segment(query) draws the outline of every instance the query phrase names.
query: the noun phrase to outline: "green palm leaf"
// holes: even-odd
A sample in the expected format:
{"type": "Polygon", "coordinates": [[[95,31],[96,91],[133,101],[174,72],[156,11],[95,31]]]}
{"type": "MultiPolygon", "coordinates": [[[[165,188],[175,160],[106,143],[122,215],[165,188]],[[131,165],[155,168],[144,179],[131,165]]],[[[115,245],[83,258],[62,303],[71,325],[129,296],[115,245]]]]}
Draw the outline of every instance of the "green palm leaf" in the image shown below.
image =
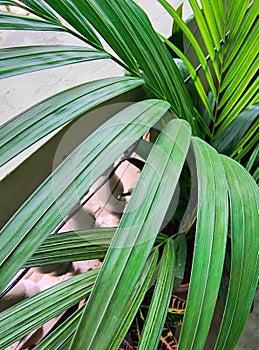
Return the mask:
{"type": "Polygon", "coordinates": [[[122,339],[124,339],[126,335],[128,330],[132,323],[147,291],[150,287],[154,278],[156,271],[158,256],[158,251],[156,248],[155,251],[151,253],[147,260],[133,291],[129,298],[125,307],[121,314],[121,318],[122,322],[118,328],[117,337],[115,337],[110,349],[117,350],[120,344],[122,339]]]}
{"type": "MultiPolygon", "coordinates": [[[[210,125],[210,132],[206,131],[207,135],[211,135],[211,140],[216,141],[221,134],[235,119],[242,111],[258,101],[257,91],[258,79],[255,79],[258,65],[257,52],[257,34],[258,30],[256,2],[242,1],[230,6],[228,10],[224,8],[224,2],[220,0],[206,1],[201,1],[202,10],[197,0],[189,0],[193,9],[197,26],[203,40],[215,73],[218,82],[214,82],[203,53],[202,44],[198,42],[188,27],[173,8],[169,4],[166,0],[158,0],[167,10],[172,16],[193,47],[199,61],[208,85],[214,96],[216,101],[215,111],[213,116],[207,97],[195,70],[186,54],[179,52],[178,53],[184,61],[188,69],[203,103],[213,122],[210,125]]],[[[177,48],[171,45],[173,50],[177,51],[177,48]]]]}
{"type": "MultiPolygon", "coordinates": [[[[227,155],[231,155],[234,151],[236,147],[246,133],[254,122],[256,123],[256,119],[258,115],[259,111],[259,105],[257,104],[251,106],[243,111],[221,132],[218,138],[213,142],[213,146],[219,151],[217,152],[223,153],[227,155]]],[[[251,135],[249,131],[248,139],[251,135]]]]}
{"type": "Polygon", "coordinates": [[[138,347],[139,350],[151,349],[156,350],[158,345],[166,317],[169,304],[172,294],[173,285],[174,277],[175,258],[174,245],[173,240],[169,240],[165,246],[162,257],[160,262],[158,275],[156,284],[150,307],[148,313],[138,347]]]}
{"type": "Polygon", "coordinates": [[[72,339],[72,337],[76,329],[78,323],[87,304],[87,301],[86,304],[75,312],[74,314],[67,319],[60,325],[59,325],[55,331],[51,333],[40,342],[35,348],[35,350],[62,350],[67,349],[72,339]]]}
{"type": "MultiPolygon", "coordinates": [[[[207,96],[203,85],[202,84],[201,80],[195,69],[189,59],[182,53],[180,49],[178,49],[175,45],[165,38],[165,37],[161,36],[161,37],[166,44],[182,59],[188,70],[195,86],[203,103],[206,108],[209,115],[212,120],[214,119],[213,111],[210,104],[208,96],[207,96]]],[[[210,134],[210,132],[208,129],[208,134],[210,134]]]]}
{"type": "Polygon", "coordinates": [[[18,154],[51,132],[80,116],[84,113],[101,103],[132,89],[140,85],[143,81],[134,78],[126,77],[119,77],[117,78],[110,78],[82,84],[55,95],[41,102],[27,110],[0,127],[1,137],[1,149],[0,164],[3,165],[18,154]]]}
{"type": "Polygon", "coordinates": [[[222,59],[220,47],[220,42],[219,44],[220,39],[225,39],[225,31],[224,27],[225,19],[225,14],[224,3],[220,0],[213,0],[209,2],[205,0],[201,0],[201,3],[203,11],[204,17],[208,25],[208,29],[212,37],[214,46],[216,49],[220,60],[222,59]],[[217,8],[217,11],[214,11],[215,8],[217,8]]]}
{"type": "Polygon", "coordinates": [[[38,19],[22,16],[17,15],[2,11],[0,11],[0,29],[9,30],[23,30],[46,31],[67,31],[67,29],[60,24],[56,23],[53,23],[38,19]]]}
{"type": "Polygon", "coordinates": [[[6,348],[24,336],[49,320],[58,315],[90,294],[94,283],[98,274],[99,270],[95,269],[71,278],[33,296],[20,302],[1,313],[0,326],[1,331],[0,346],[1,350],[6,348]]]}
{"type": "Polygon", "coordinates": [[[106,11],[102,12],[102,6],[108,7],[104,2],[101,4],[99,3],[96,7],[89,5],[85,2],[70,1],[70,2],[63,0],[62,1],[56,0],[47,0],[46,2],[58,12],[60,16],[68,20],[71,25],[78,31],[80,31],[81,23],[81,18],[84,24],[87,20],[95,27],[98,22],[98,28],[97,30],[102,28],[104,37],[112,48],[116,39],[116,51],[123,60],[127,64],[129,68],[138,73],[138,68],[131,52],[125,43],[123,33],[124,35],[123,27],[118,30],[115,29],[115,24],[113,24],[113,20],[109,17],[107,8],[106,11]],[[80,18],[78,20],[78,14],[80,14],[80,18]],[[71,11],[72,8],[75,11],[71,11]],[[80,7],[80,11],[78,10],[80,7]]]}
{"type": "Polygon", "coordinates": [[[33,46],[9,48],[0,50],[0,79],[10,77],[18,74],[22,74],[36,71],[70,64],[99,59],[109,58],[108,53],[85,48],[81,46],[63,46],[59,45],[55,46],[45,45],[47,46],[33,46]]]}
{"type": "MultiPolygon", "coordinates": [[[[152,254],[151,254],[147,261],[140,277],[128,303],[128,307],[125,308],[123,313],[125,321],[121,325],[120,333],[116,340],[114,339],[115,344],[113,344],[113,348],[117,349],[126,333],[128,328],[131,323],[134,316],[141,302],[148,287],[149,287],[150,281],[154,273],[157,261],[158,256],[158,252],[156,251],[152,254]]],[[[68,348],[72,340],[72,337],[76,330],[78,325],[79,320],[86,306],[85,306],[73,314],[70,318],[66,320],[52,333],[43,340],[36,348],[38,350],[51,349],[68,348]]]]}
{"type": "MultiPolygon", "coordinates": [[[[229,38],[230,40],[234,38],[240,28],[240,24],[241,24],[249,6],[250,2],[250,0],[245,0],[241,2],[231,2],[231,7],[230,5],[229,10],[226,25],[229,28],[230,32],[230,36],[229,38]]],[[[256,5],[256,1],[254,2],[255,4],[253,5],[256,5]]]]}
{"type": "Polygon", "coordinates": [[[183,32],[186,36],[193,47],[202,67],[208,82],[210,88],[214,96],[215,98],[216,96],[216,89],[213,80],[211,72],[209,68],[209,66],[202,49],[199,43],[189,28],[186,24],[173,8],[166,0],[158,0],[165,8],[168,12],[174,19],[183,32]]]}
{"type": "Polygon", "coordinates": [[[196,162],[198,183],[198,209],[196,231],[194,250],[194,255],[186,308],[179,343],[179,350],[184,349],[203,349],[211,323],[219,289],[222,273],[225,254],[228,220],[228,209],[227,186],[224,170],[220,157],[215,150],[199,139],[193,138],[192,142],[196,162]]]}
{"type": "Polygon", "coordinates": [[[91,44],[98,48],[102,48],[103,47],[98,37],[93,29],[90,25],[87,19],[82,10],[82,6],[78,6],[71,1],[63,0],[46,0],[45,2],[51,7],[64,19],[84,37],[81,37],[85,39],[91,44]]]}
{"type": "Polygon", "coordinates": [[[80,230],[73,232],[69,232],[52,235],[48,237],[34,253],[30,259],[26,262],[25,267],[67,262],[87,260],[104,258],[116,229],[114,228],[101,228],[97,229],[80,230]]]}
{"type": "MultiPolygon", "coordinates": [[[[218,81],[220,81],[220,74],[216,54],[214,48],[214,44],[217,51],[221,50],[220,49],[220,43],[219,45],[220,38],[218,37],[217,30],[215,31],[216,27],[214,23],[213,11],[209,4],[203,7],[203,14],[197,0],[189,0],[192,7],[199,30],[206,48],[211,60],[214,71],[216,75],[218,81]],[[204,17],[203,15],[204,12],[204,17]],[[206,17],[206,22],[205,20],[206,17]],[[212,39],[213,36],[213,41],[212,39]],[[214,43],[213,42],[214,39],[214,43]]],[[[208,2],[203,1],[203,4],[208,2]]]]}
{"type": "Polygon", "coordinates": [[[165,97],[170,103],[172,109],[176,115],[188,120],[192,126],[195,132],[198,132],[195,127],[196,126],[192,118],[192,104],[189,102],[188,93],[185,87],[180,74],[173,60],[170,56],[166,48],[153,29],[151,24],[142,9],[133,2],[128,0],[121,2],[111,0],[103,2],[74,0],[72,2],[79,7],[84,15],[111,47],[127,65],[130,72],[134,75],[140,76],[139,67],[145,74],[147,84],[156,97],[164,99],[165,97]]]}
{"type": "MultiPolygon", "coordinates": [[[[257,15],[257,11],[255,11],[255,8],[257,4],[255,0],[251,5],[244,18],[243,19],[242,25],[239,29],[238,33],[236,33],[235,40],[233,40],[233,42],[229,39],[226,43],[226,50],[228,50],[228,54],[224,61],[224,62],[223,72],[229,67],[233,60],[236,56],[238,52],[243,46],[245,39],[256,22],[257,15]]],[[[232,31],[231,33],[230,37],[231,39],[232,31]]]]}
{"type": "Polygon", "coordinates": [[[20,0],[19,2],[15,0],[10,0],[6,1],[4,0],[0,0],[0,4],[17,6],[23,8],[29,12],[34,14],[48,21],[61,24],[59,20],[55,14],[50,8],[51,7],[47,6],[44,0],[20,0]]]}
{"type": "MultiPolygon", "coordinates": [[[[1,49],[0,76],[5,77],[92,59],[109,58],[127,70],[133,77],[110,78],[80,85],[56,95],[30,108],[1,127],[1,166],[45,136],[62,127],[34,156],[44,155],[72,123],[94,107],[138,86],[144,85],[148,94],[161,100],[142,101],[124,109],[82,142],[21,206],[27,195],[18,195],[16,186],[10,190],[11,178],[18,182],[16,176],[31,163],[26,161],[1,183],[3,210],[1,220],[6,221],[6,211],[12,213],[20,207],[0,233],[0,290],[5,287],[21,267],[102,257],[105,261],[96,280],[97,271],[73,278],[18,304],[1,313],[0,328],[0,348],[5,348],[18,339],[91,293],[89,302],[53,332],[36,348],[43,349],[117,349],[128,330],[149,286],[157,280],[157,284],[140,346],[156,349],[170,292],[182,280],[186,253],[185,236],[179,236],[174,242],[176,249],[176,263],[171,240],[166,244],[162,258],[157,266],[158,247],[154,243],[156,239],[160,248],[166,239],[157,236],[186,160],[196,162],[190,169],[193,185],[188,206],[179,229],[183,234],[196,224],[193,264],[187,303],[178,349],[203,349],[210,327],[218,295],[226,250],[227,233],[231,236],[230,276],[223,318],[215,349],[233,350],[244,327],[258,282],[258,188],[247,171],[234,161],[217,153],[222,152],[245,164],[255,179],[259,178],[257,166],[258,120],[257,34],[258,30],[257,15],[258,1],[189,0],[194,12],[199,42],[179,14],[166,0],[158,0],[174,18],[174,23],[192,46],[200,64],[195,68],[190,57],[156,33],[144,11],[133,1],[57,0],[0,0],[0,4],[18,5],[33,14],[26,17],[0,11],[0,28],[7,30],[59,31],[68,33],[95,48],[54,46],[1,49]],[[118,228],[65,233],[55,236],[50,234],[85,194],[91,185],[127,149],[157,122],[170,107],[178,118],[186,119],[189,124],[181,120],[170,121],[160,134],[152,150],[118,228]],[[203,104],[197,107],[184,84],[183,78],[164,43],[169,45],[184,62],[203,104]],[[200,139],[191,136],[190,123],[194,135],[203,136],[216,150],[200,139]],[[178,279],[173,285],[173,273],[178,279]],[[12,190],[16,200],[9,196],[12,190]]],[[[53,170],[47,169],[42,177],[25,186],[28,193],[53,170]]]]}
{"type": "Polygon", "coordinates": [[[258,255],[259,246],[258,242],[259,222],[258,218],[259,198],[259,192],[257,186],[251,177],[244,168],[234,161],[226,157],[222,157],[223,162],[227,177],[229,189],[230,206],[231,234],[232,243],[230,280],[228,290],[228,295],[226,303],[222,322],[215,350],[234,350],[245,324],[251,308],[258,281],[259,266],[258,255]]]}
{"type": "Polygon", "coordinates": [[[1,231],[0,238],[1,243],[0,262],[0,269],[2,276],[0,283],[1,291],[38,247],[55,228],[62,219],[69,213],[90,187],[117,158],[157,121],[158,121],[170,106],[167,102],[155,100],[147,100],[132,105],[116,115],[93,133],[72,153],[64,161],[38,188],[11,219],[1,231]],[[71,173],[71,165],[73,170],[71,173]]]}
{"type": "Polygon", "coordinates": [[[134,289],[159,229],[175,188],[189,147],[190,133],[189,125],[185,121],[176,120],[169,123],[163,131],[151,151],[141,175],[140,180],[137,184],[108,251],[98,279],[70,348],[85,349],[97,348],[101,350],[109,348],[117,336],[121,323],[121,316],[129,298],[134,289]],[[149,189],[147,197],[141,193],[144,189],[142,183],[149,189]],[[116,316],[116,323],[112,322],[116,316]],[[160,169],[158,174],[155,169],[160,169]]]}

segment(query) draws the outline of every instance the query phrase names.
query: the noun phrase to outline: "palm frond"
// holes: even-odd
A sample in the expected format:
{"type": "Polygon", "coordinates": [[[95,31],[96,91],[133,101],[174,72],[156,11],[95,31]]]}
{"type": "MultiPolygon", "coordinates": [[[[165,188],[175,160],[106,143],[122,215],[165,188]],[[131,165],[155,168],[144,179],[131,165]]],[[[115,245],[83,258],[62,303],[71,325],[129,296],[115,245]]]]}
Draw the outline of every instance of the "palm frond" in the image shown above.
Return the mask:
{"type": "Polygon", "coordinates": [[[190,133],[189,125],[185,121],[175,120],[168,123],[153,147],[141,174],[141,178],[135,188],[130,201],[123,216],[107,254],[94,290],[89,300],[88,305],[82,318],[71,346],[88,349],[95,348],[110,348],[117,334],[121,324],[121,316],[129,298],[133,291],[143,268],[146,258],[150,251],[165,215],[178,180],[189,147],[190,133]],[[142,197],[142,182],[142,178],[149,191],[148,196],[142,197]],[[117,321],[115,325],[112,321],[115,316],[117,321]],[[159,174],[153,170],[160,168],[159,174]],[[95,329],[94,333],[86,330],[95,329]],[[113,279],[113,285],[109,282],[113,279]]]}
{"type": "Polygon", "coordinates": [[[63,126],[81,116],[86,112],[101,104],[101,103],[132,89],[140,85],[143,81],[134,78],[126,77],[120,77],[118,78],[109,78],[79,85],[55,95],[41,102],[7,122],[0,127],[1,135],[1,148],[0,165],[4,164],[31,145],[58,128],[63,126]]]}
{"type": "Polygon", "coordinates": [[[167,102],[155,100],[147,100],[132,105],[116,115],[93,133],[72,153],[61,164],[38,188],[6,225],[1,231],[0,238],[1,243],[0,264],[0,270],[4,271],[0,283],[1,291],[38,247],[57,226],[62,219],[69,213],[90,187],[121,154],[125,150],[145,132],[150,128],[153,123],[159,120],[169,107],[167,102]],[[76,183],[77,193],[73,189],[76,183]],[[125,124],[125,114],[128,118],[125,124]],[[108,139],[106,134],[110,130],[108,139]],[[71,174],[71,165],[74,169],[71,174]]]}
{"type": "Polygon", "coordinates": [[[91,291],[99,271],[97,270],[92,270],[71,278],[33,296],[17,304],[2,312],[0,321],[1,333],[0,345],[3,350],[24,336],[49,320],[63,312],[68,308],[88,296],[91,291]],[[43,311],[42,305],[44,305],[44,309],[43,311]]]}

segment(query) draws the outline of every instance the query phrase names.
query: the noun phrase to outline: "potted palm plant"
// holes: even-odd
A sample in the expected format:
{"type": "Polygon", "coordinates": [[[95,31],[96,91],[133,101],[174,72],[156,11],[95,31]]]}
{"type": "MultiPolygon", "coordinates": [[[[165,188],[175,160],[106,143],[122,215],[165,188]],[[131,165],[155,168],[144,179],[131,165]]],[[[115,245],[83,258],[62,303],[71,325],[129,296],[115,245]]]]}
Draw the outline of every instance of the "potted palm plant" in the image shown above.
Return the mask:
{"type": "Polygon", "coordinates": [[[152,290],[138,345],[138,349],[157,349],[170,306],[170,299],[182,280],[186,257],[186,242],[191,242],[192,255],[189,289],[178,345],[178,349],[204,349],[219,293],[222,297],[223,316],[213,349],[234,349],[247,319],[256,289],[258,278],[258,188],[256,183],[258,179],[257,114],[256,40],[258,27],[256,20],[256,1],[202,1],[190,0],[199,41],[176,10],[166,0],[158,0],[173,18],[183,45],[157,34],[144,11],[131,0],[85,0],[0,1],[0,5],[15,5],[29,12],[30,16],[0,12],[0,29],[9,30],[56,31],[70,34],[81,40],[81,46],[25,46],[1,49],[0,78],[6,78],[15,75],[79,62],[109,58],[124,68],[129,75],[88,82],[57,94],[25,111],[1,127],[1,166],[54,130],[56,134],[1,182],[2,229],[0,235],[0,290],[4,290],[21,268],[95,258],[105,258],[101,268],[81,274],[33,296],[0,313],[0,349],[4,349],[44,323],[85,298],[86,303],[37,345],[37,349],[118,349],[128,333],[147,295],[152,290]],[[146,159],[139,179],[117,229],[97,229],[51,235],[93,184],[124,153],[122,162],[133,149],[146,159]],[[67,153],[53,165],[55,152],[60,141],[71,125],[84,119],[84,137],[75,140],[67,153]],[[158,130],[153,142],[146,142],[144,148],[139,140],[152,129],[158,130]],[[177,206],[168,220],[168,210],[177,196],[177,206]],[[111,105],[99,114],[97,107],[110,101],[111,105]],[[160,234],[166,216],[169,229],[165,234],[160,234]],[[192,57],[186,55],[185,42],[192,47],[192,57]],[[117,104],[121,95],[129,104],[117,104]],[[181,61],[175,62],[169,48],[181,61]],[[26,181],[18,195],[17,186],[26,181]],[[90,130],[87,125],[94,121],[96,125],[90,130]]]}

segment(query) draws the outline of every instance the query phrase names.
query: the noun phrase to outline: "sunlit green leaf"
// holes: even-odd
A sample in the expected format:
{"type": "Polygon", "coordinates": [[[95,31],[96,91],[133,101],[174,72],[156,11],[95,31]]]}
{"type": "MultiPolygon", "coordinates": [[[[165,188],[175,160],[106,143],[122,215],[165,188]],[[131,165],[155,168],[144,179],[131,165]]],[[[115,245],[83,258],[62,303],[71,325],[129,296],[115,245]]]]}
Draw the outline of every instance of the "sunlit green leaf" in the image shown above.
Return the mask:
{"type": "Polygon", "coordinates": [[[227,111],[225,110],[221,113],[219,118],[217,122],[218,125],[221,120],[222,124],[219,127],[215,135],[216,139],[223,131],[237,116],[240,113],[246,108],[250,107],[249,106],[259,102],[258,97],[258,95],[254,102],[252,98],[258,91],[257,87],[258,87],[259,78],[257,76],[256,78],[249,87],[236,102],[232,109],[227,111]]]}
{"type": "Polygon", "coordinates": [[[161,36],[166,44],[175,52],[176,52],[178,56],[182,59],[186,66],[189,72],[193,82],[201,99],[205,106],[211,119],[214,119],[212,110],[207,96],[201,81],[195,69],[192,64],[189,60],[175,45],[165,38],[166,37],[161,36]]]}
{"type": "Polygon", "coordinates": [[[225,57],[224,63],[222,69],[224,71],[229,67],[232,62],[232,61],[240,51],[240,49],[243,45],[248,34],[255,23],[257,18],[257,13],[256,8],[257,4],[255,0],[254,2],[252,2],[250,7],[246,15],[238,32],[234,38],[235,40],[228,40],[226,43],[226,49],[228,53],[226,59],[225,57]]]}
{"type": "Polygon", "coordinates": [[[239,29],[241,23],[245,15],[249,5],[250,1],[251,0],[244,0],[242,1],[235,1],[231,2],[231,6],[229,8],[229,13],[226,24],[227,27],[230,31],[230,35],[229,39],[233,38],[235,36],[239,29]]]}
{"type": "Polygon", "coordinates": [[[170,4],[165,0],[158,0],[165,8],[174,19],[181,29],[186,36],[193,47],[202,66],[203,70],[205,74],[211,90],[214,96],[216,96],[216,91],[212,76],[207,61],[200,45],[195,37],[189,28],[186,24],[181,18],[170,4]]]}
{"type": "Polygon", "coordinates": [[[211,32],[211,30],[214,23],[214,29],[215,27],[214,20],[212,12],[208,7],[209,6],[205,6],[204,12],[206,16],[206,22],[201,9],[199,5],[197,0],[189,0],[190,5],[191,4],[199,30],[208,53],[210,56],[210,60],[212,63],[212,65],[218,81],[220,80],[220,76],[219,69],[217,61],[216,54],[214,49],[214,45],[219,52],[220,48],[219,39],[217,33],[217,31],[211,32]],[[213,36],[214,42],[213,44],[213,42],[211,36],[213,36]]]}

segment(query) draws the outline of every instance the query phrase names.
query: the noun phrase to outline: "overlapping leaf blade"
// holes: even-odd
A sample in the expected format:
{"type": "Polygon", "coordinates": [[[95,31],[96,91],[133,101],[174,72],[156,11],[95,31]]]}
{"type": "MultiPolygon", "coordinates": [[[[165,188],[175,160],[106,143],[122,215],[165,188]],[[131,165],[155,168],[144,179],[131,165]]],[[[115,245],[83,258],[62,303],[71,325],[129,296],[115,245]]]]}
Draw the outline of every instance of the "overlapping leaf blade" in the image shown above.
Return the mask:
{"type": "Polygon", "coordinates": [[[203,349],[207,336],[215,307],[221,279],[225,254],[228,220],[228,209],[227,186],[224,170],[220,157],[214,149],[207,145],[204,141],[194,138],[192,140],[197,169],[198,189],[198,208],[196,230],[194,249],[194,255],[186,308],[179,343],[179,350],[192,349],[203,349]]]}
{"type": "Polygon", "coordinates": [[[249,107],[249,106],[259,102],[258,85],[259,79],[257,76],[256,78],[251,84],[247,90],[242,94],[240,98],[236,100],[234,105],[232,109],[228,111],[230,113],[223,115],[225,114],[220,114],[219,120],[223,118],[223,122],[222,123],[219,127],[214,137],[215,138],[217,138],[220,134],[244,109],[249,107]]]}
{"type": "Polygon", "coordinates": [[[101,103],[132,89],[144,83],[139,79],[127,77],[119,77],[117,78],[110,78],[82,84],[55,95],[41,102],[27,110],[0,127],[1,137],[1,146],[0,165],[4,164],[28,147],[53,131],[80,116],[84,113],[101,103]]]}
{"type": "Polygon", "coordinates": [[[87,39],[88,42],[98,48],[102,48],[102,44],[101,44],[100,40],[93,29],[90,25],[86,17],[82,11],[82,7],[77,5],[73,1],[61,0],[45,0],[49,5],[51,7],[64,19],[83,36],[84,39],[87,39]]]}
{"type": "Polygon", "coordinates": [[[206,15],[207,24],[206,22],[197,0],[189,0],[193,10],[197,24],[208,53],[210,57],[210,60],[212,63],[213,68],[218,81],[220,81],[220,76],[218,64],[213,42],[211,36],[213,36],[214,42],[218,42],[215,45],[218,52],[220,49],[219,39],[216,31],[212,33],[210,29],[214,29],[214,27],[212,27],[213,20],[214,20],[211,7],[209,5],[204,7],[203,10],[205,17],[206,15]]]}
{"type": "Polygon", "coordinates": [[[62,219],[69,213],[90,187],[118,157],[155,123],[159,120],[169,107],[167,102],[155,100],[147,100],[135,104],[125,109],[112,118],[93,133],[72,153],[64,161],[41,185],[9,221],[0,233],[1,248],[0,257],[0,269],[1,273],[0,288],[2,290],[38,247],[55,228],[62,219]]]}
{"type": "Polygon", "coordinates": [[[99,271],[100,270],[95,269],[71,278],[33,296],[15,305],[1,313],[0,324],[0,348],[5,349],[6,348],[30,332],[54,317],[58,315],[87,296],[91,291],[99,271]]]}
{"type": "Polygon", "coordinates": [[[256,119],[259,113],[259,105],[255,104],[246,109],[242,112],[223,130],[219,136],[212,145],[219,151],[217,152],[223,153],[229,156],[233,151],[238,143],[249,129],[251,125],[256,119]]]}
{"type": "MultiPolygon", "coordinates": [[[[25,264],[24,267],[38,266],[42,265],[75,261],[98,259],[104,258],[115,232],[116,228],[113,227],[109,228],[101,228],[73,231],[52,235],[46,239],[25,264]]],[[[181,278],[183,271],[185,262],[186,248],[184,244],[183,237],[177,241],[177,247],[179,248],[182,255],[179,259],[179,269],[177,276],[181,278]]],[[[160,243],[166,239],[160,233],[156,240],[160,243]]]]}
{"type": "Polygon", "coordinates": [[[52,23],[42,20],[34,18],[27,17],[14,14],[3,11],[0,11],[0,29],[9,30],[22,30],[45,31],[68,31],[65,27],[60,24],[52,23]]]}
{"type": "Polygon", "coordinates": [[[205,18],[209,21],[208,25],[210,28],[210,32],[214,39],[214,45],[217,49],[217,50],[220,55],[219,44],[219,39],[225,39],[225,31],[224,27],[226,12],[225,14],[224,3],[220,0],[212,0],[209,2],[202,0],[201,0],[202,10],[203,8],[205,18]],[[214,11],[215,8],[217,8],[217,11],[214,11]]]}
{"type": "Polygon", "coordinates": [[[186,58],[181,57],[186,62],[192,78],[203,102],[211,117],[214,122],[210,125],[211,135],[211,140],[215,141],[228,126],[244,109],[257,102],[256,89],[259,81],[254,81],[258,64],[256,56],[256,42],[257,38],[256,33],[258,30],[256,3],[247,1],[241,3],[237,2],[232,6],[225,10],[222,2],[214,0],[209,2],[201,1],[202,11],[197,0],[191,0],[190,3],[194,11],[196,22],[209,54],[209,60],[211,61],[219,83],[214,83],[201,47],[188,27],[166,0],[158,0],[167,10],[172,16],[188,39],[190,43],[193,47],[205,75],[210,88],[216,100],[216,107],[213,118],[206,96],[202,91],[202,87],[193,68],[186,58]],[[218,60],[215,54],[216,51],[218,54],[218,60]]]}
{"type": "Polygon", "coordinates": [[[108,58],[110,56],[104,52],[86,48],[82,46],[66,46],[58,45],[54,46],[46,45],[44,46],[28,46],[3,49],[0,50],[0,79],[10,77],[15,75],[27,73],[60,66],[94,60],[108,58]]]}
{"type": "Polygon", "coordinates": [[[124,38],[123,34],[125,34],[123,27],[118,30],[118,27],[116,30],[116,24],[114,20],[109,13],[108,5],[104,2],[99,3],[92,6],[86,2],[78,1],[70,1],[69,5],[68,2],[63,0],[61,2],[58,0],[48,0],[47,2],[63,17],[67,19],[73,26],[76,30],[80,30],[81,20],[81,16],[84,20],[82,21],[89,21],[101,34],[113,49],[115,40],[117,45],[115,51],[123,60],[127,64],[129,68],[138,73],[138,68],[134,59],[132,53],[126,44],[124,38]],[[78,10],[74,13],[69,9],[70,3],[73,9],[80,9],[80,21],[77,20],[78,10]],[[102,7],[105,7],[105,11],[102,11],[102,7]]]}
{"type": "Polygon", "coordinates": [[[66,344],[72,340],[72,337],[76,329],[77,325],[78,321],[79,322],[85,307],[86,307],[86,303],[84,306],[79,309],[71,316],[67,319],[60,325],[58,327],[55,331],[51,333],[38,344],[35,348],[35,350],[63,350],[67,348],[66,344]]]}
{"type": "Polygon", "coordinates": [[[245,41],[245,39],[249,33],[252,27],[255,23],[257,18],[257,11],[255,10],[257,5],[256,1],[253,1],[250,6],[242,22],[242,26],[239,29],[238,33],[236,33],[235,40],[228,40],[226,43],[226,50],[228,50],[228,54],[224,61],[224,64],[222,68],[223,72],[229,67],[233,60],[236,56],[245,41]]]}
{"type": "Polygon", "coordinates": [[[152,149],[138,182],[108,251],[97,282],[70,348],[87,349],[97,348],[104,349],[110,348],[120,327],[121,315],[136,284],[164,217],[177,184],[184,161],[189,147],[190,133],[189,125],[185,122],[180,120],[175,120],[168,123],[152,149]],[[147,188],[146,196],[142,193],[147,188]],[[112,322],[116,317],[116,323],[112,322]],[[156,169],[160,169],[159,174],[156,169]]]}
{"type": "Polygon", "coordinates": [[[157,350],[157,348],[164,324],[166,317],[169,304],[172,293],[174,277],[175,258],[174,245],[173,240],[168,240],[165,246],[162,257],[160,262],[160,266],[157,280],[154,292],[149,309],[148,313],[138,347],[139,350],[143,350],[150,349],[157,350]]]}
{"type": "Polygon", "coordinates": [[[7,5],[11,5],[22,8],[29,12],[34,14],[50,22],[56,23],[60,23],[59,19],[57,17],[46,4],[43,0],[18,0],[20,1],[12,0],[6,1],[4,0],[0,0],[0,4],[7,5]]]}
{"type": "Polygon", "coordinates": [[[258,252],[259,248],[258,234],[259,230],[258,207],[259,209],[259,192],[258,187],[246,170],[233,160],[222,156],[223,164],[226,172],[229,190],[230,208],[231,236],[231,265],[227,299],[222,322],[215,350],[234,350],[248,317],[258,282],[259,268],[258,252]]]}
{"type": "Polygon", "coordinates": [[[25,266],[36,266],[55,263],[59,263],[72,261],[89,260],[93,259],[104,258],[115,231],[115,228],[100,228],[98,229],[92,229],[63,233],[52,235],[46,239],[42,245],[36,250],[31,258],[26,262],[25,266]]]}
{"type": "Polygon", "coordinates": [[[258,63],[256,55],[258,24],[256,20],[257,14],[257,7],[254,1],[249,6],[249,1],[245,1],[241,3],[235,2],[228,10],[226,20],[226,30],[229,29],[228,35],[225,43],[222,48],[224,56],[221,68],[222,76],[222,80],[219,89],[219,97],[216,108],[217,118],[216,122],[217,128],[213,139],[217,139],[220,135],[235,119],[243,110],[258,101],[258,97],[256,97],[256,87],[259,83],[256,80],[256,74],[258,63]]]}
{"type": "MultiPolygon", "coordinates": [[[[157,260],[157,251],[150,256],[143,270],[134,292],[131,296],[128,307],[124,311],[125,321],[122,325],[119,337],[114,340],[113,348],[117,349],[121,342],[128,328],[145,293],[149,285],[150,280],[154,272],[156,266],[157,260]]],[[[72,337],[77,328],[77,325],[86,305],[80,309],[76,312],[68,319],[62,324],[52,333],[43,340],[36,348],[37,350],[52,349],[54,350],[62,348],[63,349],[68,347],[72,340],[72,337]],[[67,343],[65,348],[64,343],[67,343]]]]}
{"type": "Polygon", "coordinates": [[[161,36],[166,44],[181,58],[188,69],[188,70],[201,99],[201,100],[206,108],[211,119],[214,119],[212,108],[211,109],[210,103],[203,86],[201,80],[192,64],[185,54],[172,43],[164,37],[161,36]]]}
{"type": "Polygon", "coordinates": [[[120,344],[121,344],[121,340],[125,338],[127,332],[134,319],[142,301],[147,291],[150,286],[151,282],[154,277],[157,265],[158,255],[158,249],[151,253],[147,260],[133,291],[128,300],[127,304],[122,313],[121,318],[122,322],[118,330],[117,335],[114,339],[110,349],[117,350],[120,344]]]}
{"type": "Polygon", "coordinates": [[[139,74],[139,67],[144,71],[147,84],[153,93],[158,98],[166,98],[170,103],[172,109],[177,116],[187,119],[193,127],[194,132],[198,132],[195,124],[192,118],[192,105],[188,97],[188,93],[177,68],[164,45],[153,29],[152,26],[144,12],[134,2],[127,0],[120,2],[112,0],[99,2],[91,0],[86,1],[78,0],[73,0],[74,4],[80,7],[85,16],[112,48],[121,58],[127,65],[131,73],[138,76],[139,74]]]}
{"type": "Polygon", "coordinates": [[[194,35],[186,24],[181,18],[170,4],[165,0],[158,0],[165,8],[168,12],[174,19],[181,29],[186,36],[193,47],[198,58],[201,64],[206,77],[210,88],[214,96],[215,98],[216,96],[216,90],[215,85],[213,81],[212,75],[210,71],[209,66],[201,47],[194,35]]]}
{"type": "Polygon", "coordinates": [[[250,0],[246,0],[239,2],[240,1],[235,1],[231,2],[231,7],[230,5],[229,10],[226,25],[229,30],[230,30],[230,34],[229,39],[230,39],[234,38],[240,28],[240,24],[241,24],[246,13],[249,5],[250,4],[250,0]]]}
{"type": "MultiPolygon", "coordinates": [[[[250,85],[253,78],[256,74],[258,66],[259,60],[251,60],[249,65],[243,66],[243,70],[238,69],[233,77],[231,77],[231,81],[224,93],[220,102],[218,108],[225,107],[221,114],[227,113],[234,106],[236,101],[240,98],[243,93],[248,90],[250,85]],[[240,82],[242,83],[240,87],[240,82]]],[[[255,54],[254,58],[257,56],[255,54]]],[[[249,57],[251,58],[252,54],[249,57]]]]}
{"type": "Polygon", "coordinates": [[[218,107],[220,109],[222,109],[220,117],[217,122],[219,122],[226,118],[226,117],[240,97],[246,89],[247,93],[247,84],[251,85],[251,83],[256,73],[258,65],[257,52],[256,48],[257,38],[256,34],[258,31],[259,25],[255,24],[246,38],[241,49],[238,52],[230,67],[227,71],[221,86],[220,91],[224,91],[220,100],[218,107]]]}
{"type": "Polygon", "coordinates": [[[248,152],[253,151],[258,143],[259,139],[258,129],[259,125],[259,120],[256,120],[256,121],[244,136],[236,146],[231,155],[236,161],[238,161],[242,160],[245,155],[247,155],[248,152]]]}

